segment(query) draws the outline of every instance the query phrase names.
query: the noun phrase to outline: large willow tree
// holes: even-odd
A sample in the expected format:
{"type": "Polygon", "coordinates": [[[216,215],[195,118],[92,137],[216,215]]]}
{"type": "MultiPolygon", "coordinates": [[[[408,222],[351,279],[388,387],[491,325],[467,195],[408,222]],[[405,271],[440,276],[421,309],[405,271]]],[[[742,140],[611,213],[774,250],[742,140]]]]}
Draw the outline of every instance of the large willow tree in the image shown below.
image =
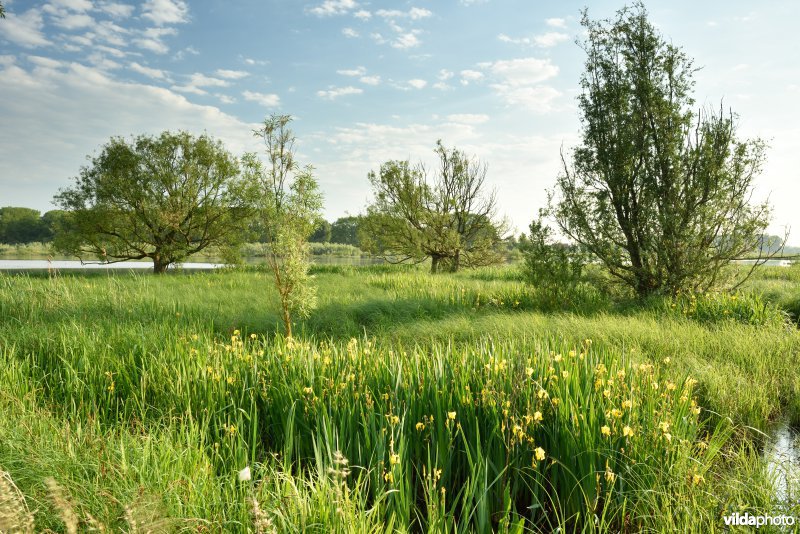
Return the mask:
{"type": "Polygon", "coordinates": [[[569,157],[562,155],[563,172],[558,178],[551,207],[561,230],[600,259],[612,275],[628,284],[639,295],[705,289],[719,282],[725,264],[756,250],[769,218],[768,205],[750,203],[754,181],[764,163],[765,145],[761,140],[739,140],[735,114],[723,110],[695,109],[692,96],[694,65],[681,49],[667,42],[650,23],[642,3],[619,11],[614,20],[590,21],[585,11],[582,22],[588,36],[583,46],[587,55],[579,99],[584,138],[569,157]]]}

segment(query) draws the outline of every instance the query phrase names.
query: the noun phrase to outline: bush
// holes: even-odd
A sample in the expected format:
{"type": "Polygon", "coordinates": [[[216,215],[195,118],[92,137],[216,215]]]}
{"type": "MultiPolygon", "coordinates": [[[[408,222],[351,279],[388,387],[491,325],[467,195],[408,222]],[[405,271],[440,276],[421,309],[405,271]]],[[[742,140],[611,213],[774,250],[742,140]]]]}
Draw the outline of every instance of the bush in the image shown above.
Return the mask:
{"type": "Polygon", "coordinates": [[[576,247],[554,242],[551,228],[543,223],[540,215],[539,219],[533,221],[529,226],[530,234],[525,240],[520,242],[520,249],[524,259],[523,271],[526,279],[531,284],[554,290],[577,284],[581,279],[586,257],[582,251],[576,247]]]}

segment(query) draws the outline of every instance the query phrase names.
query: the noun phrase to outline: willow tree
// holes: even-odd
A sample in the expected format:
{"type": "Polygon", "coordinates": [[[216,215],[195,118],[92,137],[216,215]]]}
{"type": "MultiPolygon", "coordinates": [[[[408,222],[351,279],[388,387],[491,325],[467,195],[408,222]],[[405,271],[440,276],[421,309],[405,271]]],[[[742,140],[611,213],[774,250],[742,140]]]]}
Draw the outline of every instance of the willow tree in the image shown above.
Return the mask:
{"type": "Polygon", "coordinates": [[[765,160],[765,145],[760,139],[742,140],[737,136],[737,116],[722,109],[695,109],[692,96],[694,67],[691,59],[679,48],[666,41],[650,23],[642,3],[618,12],[615,20],[591,21],[584,10],[582,22],[588,36],[582,46],[587,55],[579,99],[584,138],[568,157],[562,153],[563,171],[559,177],[550,206],[561,231],[596,256],[613,275],[630,286],[639,295],[705,289],[719,282],[724,265],[755,250],[769,220],[769,205],[750,203],[754,182],[765,160]]]}
{"type": "Polygon", "coordinates": [[[267,164],[262,164],[255,154],[248,154],[245,158],[247,173],[252,183],[257,185],[256,197],[267,248],[267,259],[281,303],[282,318],[287,336],[292,337],[292,315],[306,317],[315,306],[316,292],[309,275],[310,262],[308,240],[321,220],[322,196],[311,166],[300,167],[295,159],[295,137],[289,126],[291,116],[274,114],[265,120],[263,126],[252,133],[264,142],[267,164]]]}
{"type": "Polygon", "coordinates": [[[55,235],[53,246],[58,251],[84,259],[94,259],[107,263],[143,259],[152,259],[154,274],[164,273],[167,267],[213,245],[227,258],[233,257],[242,241],[251,211],[246,185],[240,173],[238,162],[219,142],[206,135],[196,137],[186,132],[164,132],[158,136],[142,135],[130,140],[117,137],[111,139],[89,165],[83,167],[72,186],[62,189],[53,201],[65,211],[55,235]]]}
{"type": "Polygon", "coordinates": [[[431,272],[436,272],[444,265],[454,272],[463,266],[472,267],[492,264],[503,260],[498,248],[507,231],[507,223],[498,217],[495,193],[486,189],[487,166],[479,161],[454,148],[449,150],[438,141],[435,151],[439,161],[437,172],[431,177],[422,165],[413,166],[407,161],[390,161],[382,164],[379,173],[371,172],[368,176],[373,189],[374,200],[368,207],[360,229],[361,244],[371,252],[383,255],[387,260],[395,262],[409,261],[417,263],[431,259],[431,272]]]}

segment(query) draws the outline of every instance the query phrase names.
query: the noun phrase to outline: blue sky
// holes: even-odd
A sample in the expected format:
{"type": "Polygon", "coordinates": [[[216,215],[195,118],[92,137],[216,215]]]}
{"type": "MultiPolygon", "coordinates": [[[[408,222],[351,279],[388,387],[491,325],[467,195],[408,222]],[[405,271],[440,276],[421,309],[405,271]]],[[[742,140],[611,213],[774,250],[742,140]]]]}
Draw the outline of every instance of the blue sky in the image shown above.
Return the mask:
{"type": "MultiPolygon", "coordinates": [[[[272,111],[294,115],[300,162],[313,164],[325,195],[327,219],[360,212],[370,197],[366,174],[389,158],[430,161],[437,138],[489,163],[489,182],[497,189],[501,209],[522,232],[544,202],[559,170],[559,150],[576,144],[581,129],[575,100],[584,57],[575,40],[580,37],[579,13],[587,2],[530,0],[418,0],[414,1],[320,0],[233,0],[229,2],[158,0],[130,3],[117,0],[50,0],[45,2],[5,1],[7,17],[0,25],[0,204],[52,209],[51,198],[110,137],[182,129],[216,136],[235,154],[259,149],[249,132],[272,111]]],[[[800,5],[793,1],[677,1],[647,2],[652,21],[702,67],[696,76],[697,104],[729,107],[739,114],[741,135],[762,137],[771,144],[767,166],[758,181],[757,199],[769,197],[774,207],[774,232],[789,224],[795,229],[791,242],[800,244],[800,105],[800,75],[795,24],[800,5]]],[[[623,2],[588,2],[591,18],[610,17],[623,2]]]]}

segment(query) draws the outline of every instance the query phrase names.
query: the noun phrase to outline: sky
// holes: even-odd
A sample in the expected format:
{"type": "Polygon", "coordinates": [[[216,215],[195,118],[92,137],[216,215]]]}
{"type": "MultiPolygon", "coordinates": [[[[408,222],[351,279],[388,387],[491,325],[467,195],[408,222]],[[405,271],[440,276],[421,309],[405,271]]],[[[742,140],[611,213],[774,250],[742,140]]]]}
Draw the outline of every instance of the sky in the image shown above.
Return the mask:
{"type": "MultiPolygon", "coordinates": [[[[182,130],[215,136],[235,155],[261,149],[251,131],[271,113],[292,114],[299,162],[313,165],[325,197],[326,219],[361,213],[371,197],[367,174],[389,159],[433,163],[436,140],[458,148],[488,164],[488,184],[496,189],[499,207],[520,233],[545,204],[560,167],[560,152],[578,144],[581,125],[576,102],[585,55],[579,46],[581,10],[586,6],[592,19],[611,17],[623,1],[489,0],[240,0],[220,1],[148,0],[130,3],[119,0],[5,0],[6,20],[0,19],[0,206],[27,206],[43,212],[54,208],[52,196],[66,186],[111,137],[182,130]]],[[[794,228],[789,243],[800,244],[800,105],[800,67],[797,57],[799,3],[794,0],[745,1],[741,0],[647,1],[651,21],[702,68],[695,74],[697,105],[729,108],[737,113],[740,136],[763,138],[770,145],[767,164],[758,180],[754,200],[769,199],[773,206],[772,233],[794,228]]]]}

